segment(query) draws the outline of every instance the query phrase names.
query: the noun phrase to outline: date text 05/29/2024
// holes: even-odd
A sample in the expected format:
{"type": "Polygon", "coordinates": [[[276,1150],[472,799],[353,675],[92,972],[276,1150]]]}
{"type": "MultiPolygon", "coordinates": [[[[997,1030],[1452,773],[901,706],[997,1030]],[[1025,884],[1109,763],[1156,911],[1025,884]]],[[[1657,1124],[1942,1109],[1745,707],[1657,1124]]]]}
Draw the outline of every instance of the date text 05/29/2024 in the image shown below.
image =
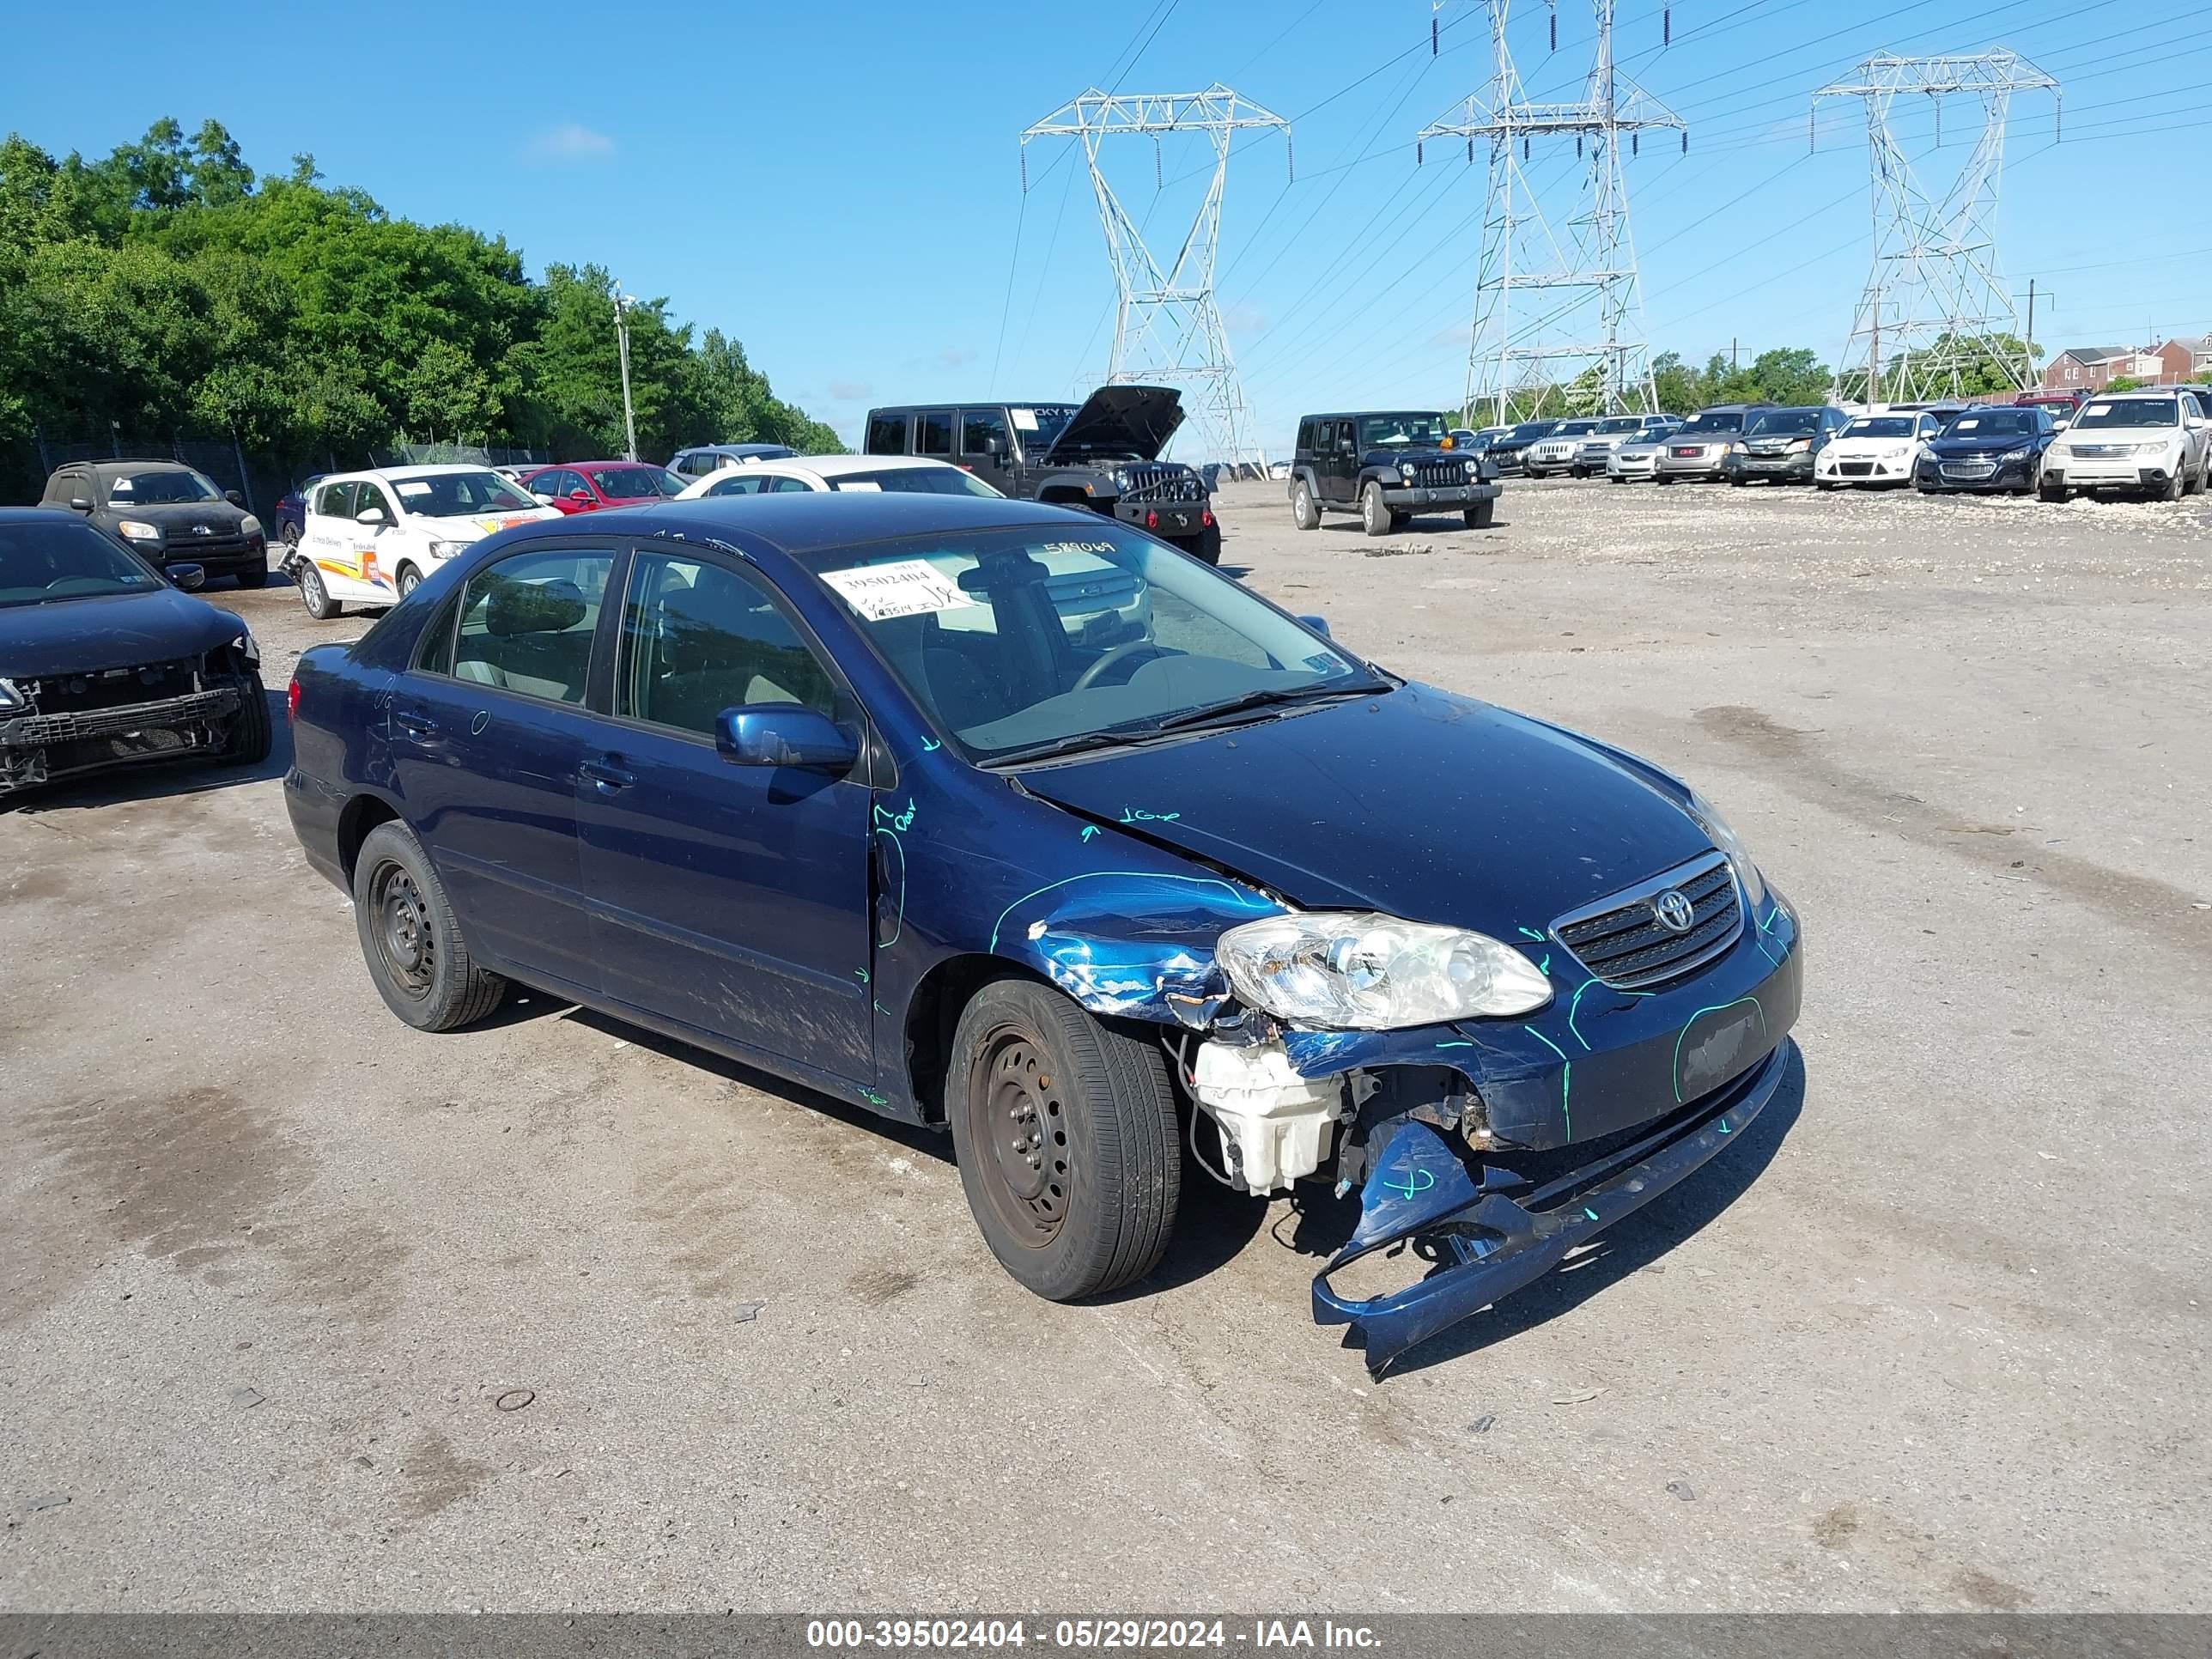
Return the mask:
{"type": "Polygon", "coordinates": [[[1339,1649],[1371,1650],[1381,1646],[1379,1636],[1368,1626],[1297,1619],[1255,1619],[1241,1627],[1219,1618],[1162,1619],[1158,1618],[1026,1620],[1017,1618],[830,1619],[809,1620],[805,1632],[808,1648],[829,1650],[896,1650],[1022,1649],[1031,1644],[1059,1650],[1219,1650],[1239,1646],[1257,1650],[1339,1649]]]}

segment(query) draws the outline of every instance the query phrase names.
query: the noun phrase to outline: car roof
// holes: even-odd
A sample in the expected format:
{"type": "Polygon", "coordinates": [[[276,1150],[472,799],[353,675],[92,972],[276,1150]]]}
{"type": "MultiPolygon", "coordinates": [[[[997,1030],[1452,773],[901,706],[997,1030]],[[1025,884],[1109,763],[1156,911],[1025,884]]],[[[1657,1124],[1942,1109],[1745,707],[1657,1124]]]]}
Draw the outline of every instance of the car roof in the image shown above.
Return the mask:
{"type": "MultiPolygon", "coordinates": [[[[1097,519],[1086,510],[977,496],[869,492],[810,492],[666,501],[646,507],[618,508],[593,516],[593,532],[629,532],[658,540],[760,541],[813,568],[834,556],[863,544],[888,539],[1024,526],[1066,526],[1074,518],[1097,519]]],[[[574,530],[556,520],[544,526],[545,534],[574,534],[574,530]]],[[[510,532],[526,541],[532,531],[510,532]]]]}
{"type": "Polygon", "coordinates": [[[1327,411],[1304,415],[1299,417],[1301,422],[1332,419],[1355,419],[1382,416],[1418,415],[1442,419],[1446,418],[1445,412],[1438,409],[1413,405],[1376,406],[1364,409],[1327,411]]]}
{"type": "Polygon", "coordinates": [[[137,459],[125,458],[94,460],[88,463],[76,463],[73,465],[91,465],[104,474],[123,471],[166,471],[174,472],[198,472],[199,469],[172,459],[137,459]]]}

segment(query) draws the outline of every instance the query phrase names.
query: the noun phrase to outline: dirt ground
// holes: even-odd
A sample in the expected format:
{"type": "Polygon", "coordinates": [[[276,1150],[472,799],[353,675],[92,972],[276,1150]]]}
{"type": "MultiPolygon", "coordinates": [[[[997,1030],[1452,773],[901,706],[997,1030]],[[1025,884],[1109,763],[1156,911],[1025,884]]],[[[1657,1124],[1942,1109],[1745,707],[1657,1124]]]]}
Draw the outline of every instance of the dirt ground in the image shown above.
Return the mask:
{"type": "MultiPolygon", "coordinates": [[[[1510,487],[1491,532],[1441,520],[1371,541],[1346,517],[1298,534],[1275,485],[1225,492],[1226,562],[1392,669],[1563,721],[1656,757],[1714,797],[1803,916],[1808,947],[1801,1073],[1741,1146],[1557,1275],[1426,1347],[1380,1385],[1310,1314],[1293,1212],[1192,1182],[1172,1255],[1155,1280],[1098,1306],[1042,1304],[996,1267],[970,1224],[945,1145],[573,1009],[520,1003],[486,1030],[429,1038],[395,1022],[368,984],[345,899],[304,866],[281,805],[282,750],[258,774],[169,771],[42,795],[0,813],[0,1607],[23,1609],[621,1607],[881,1610],[2212,1608],[2207,1435],[2208,1148],[2202,1080],[2212,1059],[2212,507],[1916,499],[1559,482],[1510,487]]],[[[313,623],[281,587],[210,595],[251,619],[278,690],[300,646],[361,625],[313,623]]]]}

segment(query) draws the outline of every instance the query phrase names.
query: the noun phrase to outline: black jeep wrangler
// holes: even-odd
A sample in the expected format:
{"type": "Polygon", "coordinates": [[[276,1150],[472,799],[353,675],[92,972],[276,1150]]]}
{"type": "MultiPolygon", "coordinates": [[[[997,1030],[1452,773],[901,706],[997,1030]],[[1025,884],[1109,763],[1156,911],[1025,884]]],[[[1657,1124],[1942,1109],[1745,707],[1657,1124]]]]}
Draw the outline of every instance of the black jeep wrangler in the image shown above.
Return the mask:
{"type": "Polygon", "coordinates": [[[1446,416],[1440,413],[1400,411],[1314,415],[1300,420],[1289,489],[1294,520],[1301,531],[1318,528],[1324,511],[1358,512],[1367,534],[1378,537],[1401,526],[1419,511],[1458,509],[1469,528],[1490,526],[1501,489],[1496,467],[1486,457],[1461,448],[1446,416]]]}
{"type": "Polygon", "coordinates": [[[1011,497],[1089,508],[1147,531],[1212,565],[1219,562],[1221,538],[1204,476],[1188,465],[1158,459],[1183,420],[1179,392],[1170,388],[1121,383],[1101,387],[1079,406],[1060,403],[1008,401],[884,407],[869,411],[864,441],[865,453],[933,457],[961,466],[1011,497]]]}

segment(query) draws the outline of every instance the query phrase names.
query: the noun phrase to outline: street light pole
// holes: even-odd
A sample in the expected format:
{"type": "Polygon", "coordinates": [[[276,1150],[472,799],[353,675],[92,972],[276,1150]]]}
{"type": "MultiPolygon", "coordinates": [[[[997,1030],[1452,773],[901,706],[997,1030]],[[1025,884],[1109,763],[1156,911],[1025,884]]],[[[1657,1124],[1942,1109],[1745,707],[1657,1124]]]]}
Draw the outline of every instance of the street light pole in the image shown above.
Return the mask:
{"type": "Polygon", "coordinates": [[[626,441],[625,459],[635,463],[638,459],[630,381],[629,346],[626,314],[628,307],[634,302],[633,297],[623,293],[617,283],[614,300],[625,425],[626,441]]]}

